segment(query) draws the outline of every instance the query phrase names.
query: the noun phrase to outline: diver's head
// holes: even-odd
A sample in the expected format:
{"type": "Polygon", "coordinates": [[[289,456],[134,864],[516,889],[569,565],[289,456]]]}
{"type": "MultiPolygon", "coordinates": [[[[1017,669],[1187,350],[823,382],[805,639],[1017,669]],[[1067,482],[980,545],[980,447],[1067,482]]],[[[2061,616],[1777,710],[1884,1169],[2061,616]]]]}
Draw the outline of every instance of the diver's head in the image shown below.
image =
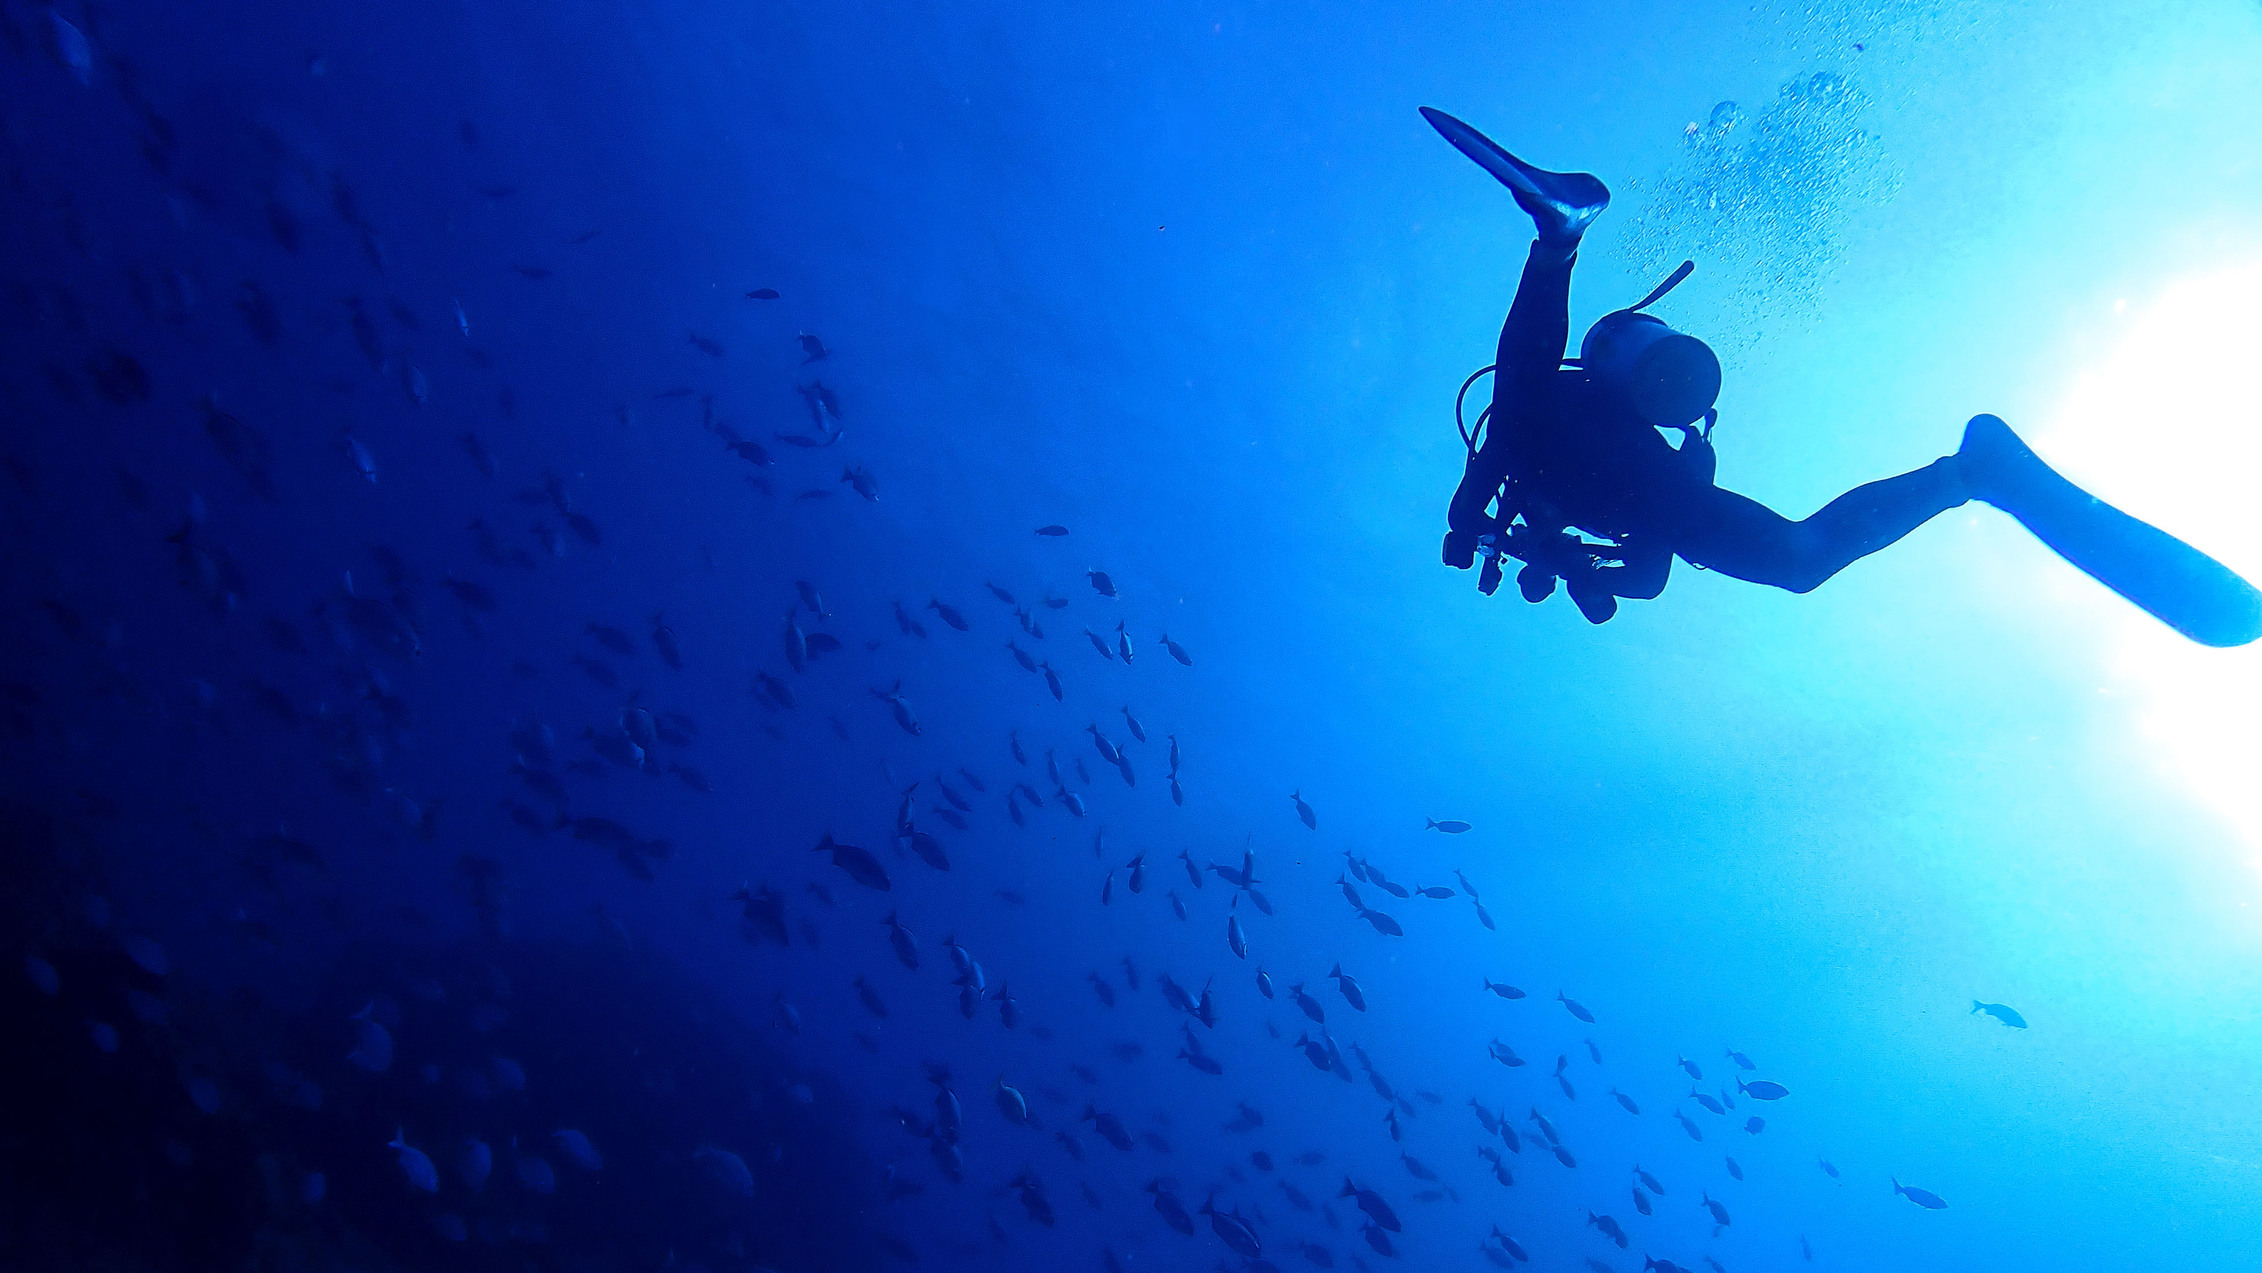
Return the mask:
{"type": "Polygon", "coordinates": [[[1668,327],[1661,319],[1629,309],[1612,312],[1595,323],[1582,340],[1580,364],[1596,379],[1620,393],[1644,422],[1661,427],[1694,424],[1715,404],[1723,380],[1717,356],[1702,341],[1668,327]]]}

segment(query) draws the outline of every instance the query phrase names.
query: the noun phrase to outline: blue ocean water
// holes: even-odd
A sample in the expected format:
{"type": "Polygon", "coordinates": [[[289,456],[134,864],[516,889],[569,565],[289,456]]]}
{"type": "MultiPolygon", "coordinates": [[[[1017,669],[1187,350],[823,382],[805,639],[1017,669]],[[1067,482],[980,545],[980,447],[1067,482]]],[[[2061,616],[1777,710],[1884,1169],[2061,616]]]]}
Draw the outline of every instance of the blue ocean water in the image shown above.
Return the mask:
{"type": "Polygon", "coordinates": [[[1615,191],[1573,279],[1573,332],[1696,260],[1660,313],[1721,353],[1720,481],[1793,514],[1950,451],[1971,413],[1998,412],[2081,479],[2252,572],[2262,536],[2236,489],[2252,395],[2128,425],[2148,469],[2067,423],[2148,305],[2262,255],[2262,172],[2250,150],[2262,16],[2254,4],[1165,5],[1092,13],[996,5],[47,5],[0,3],[4,690],[0,1261],[17,1268],[709,1269],[1966,1269],[2249,1264],[2262,1223],[2262,1096],[2249,652],[2192,649],[1975,504],[1800,596],[1691,570],[1601,627],[1439,565],[1460,379],[1490,359],[1531,222],[1415,113],[1444,107],[1543,166],[1597,172],[1615,191]]]}

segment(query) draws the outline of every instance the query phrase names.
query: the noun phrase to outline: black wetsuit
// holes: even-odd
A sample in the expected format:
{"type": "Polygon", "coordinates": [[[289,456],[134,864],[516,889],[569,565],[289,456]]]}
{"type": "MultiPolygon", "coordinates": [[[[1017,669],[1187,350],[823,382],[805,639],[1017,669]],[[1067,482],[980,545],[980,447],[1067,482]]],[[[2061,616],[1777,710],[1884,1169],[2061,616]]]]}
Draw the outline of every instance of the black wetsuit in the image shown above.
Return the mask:
{"type": "Polygon", "coordinates": [[[1567,579],[1576,597],[1583,588],[1644,600],[1663,589],[1673,556],[1740,579],[1807,592],[1852,561],[1892,543],[1933,516],[1968,499],[1950,460],[1857,488],[1802,522],[1792,522],[1755,501],[1713,484],[1714,456],[1709,443],[1690,430],[1677,450],[1611,387],[1561,363],[1569,334],[1568,291],[1576,244],[1561,245],[1535,242],[1499,341],[1492,413],[1482,448],[1471,457],[1448,517],[1456,536],[1473,536],[1501,528],[1486,508],[1508,480],[1506,514],[1517,512],[1542,534],[1570,528],[1617,540],[1622,564],[1567,579]]]}

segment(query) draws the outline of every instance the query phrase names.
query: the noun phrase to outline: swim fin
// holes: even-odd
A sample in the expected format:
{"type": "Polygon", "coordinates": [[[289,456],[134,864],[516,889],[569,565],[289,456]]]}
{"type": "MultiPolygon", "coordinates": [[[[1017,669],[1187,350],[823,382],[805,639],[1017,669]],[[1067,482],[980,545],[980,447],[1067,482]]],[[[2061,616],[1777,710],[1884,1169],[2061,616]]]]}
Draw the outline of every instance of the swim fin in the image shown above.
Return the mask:
{"type": "Polygon", "coordinates": [[[1608,205],[1611,196],[1601,180],[1588,173],[1557,173],[1541,170],[1521,161],[1468,124],[1448,114],[1425,106],[1420,113],[1446,140],[1509,188],[1520,206],[1536,219],[1542,239],[1577,241],[1587,227],[1608,205]]]}
{"type": "Polygon", "coordinates": [[[1967,488],[1976,497],[2007,512],[2067,561],[2194,641],[2217,648],[2244,645],[2262,637],[2262,592],[2222,564],[2188,544],[2089,495],[2050,468],[1998,417],[1983,414],[1970,419],[1956,457],[1967,488]]]}

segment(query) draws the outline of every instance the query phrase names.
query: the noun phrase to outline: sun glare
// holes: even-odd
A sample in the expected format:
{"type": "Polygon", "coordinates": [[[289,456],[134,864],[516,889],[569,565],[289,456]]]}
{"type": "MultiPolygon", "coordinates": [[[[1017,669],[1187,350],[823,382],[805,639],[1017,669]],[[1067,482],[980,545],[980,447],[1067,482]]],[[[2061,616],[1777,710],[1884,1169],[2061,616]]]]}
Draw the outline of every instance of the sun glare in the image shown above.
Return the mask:
{"type": "MultiPolygon", "coordinates": [[[[2062,409],[2034,441],[2047,459],[2095,493],[2199,546],[2251,580],[2262,581],[2262,390],[2262,259],[2235,268],[2180,280],[2150,299],[2116,303],[2117,338],[2108,352],[2073,375],[2062,409]]],[[[2262,644],[2229,651],[2199,648],[2117,601],[2101,637],[2110,653],[2112,690],[2125,696],[2162,766],[2220,812],[2257,848],[2262,848],[2262,644]]]]}

